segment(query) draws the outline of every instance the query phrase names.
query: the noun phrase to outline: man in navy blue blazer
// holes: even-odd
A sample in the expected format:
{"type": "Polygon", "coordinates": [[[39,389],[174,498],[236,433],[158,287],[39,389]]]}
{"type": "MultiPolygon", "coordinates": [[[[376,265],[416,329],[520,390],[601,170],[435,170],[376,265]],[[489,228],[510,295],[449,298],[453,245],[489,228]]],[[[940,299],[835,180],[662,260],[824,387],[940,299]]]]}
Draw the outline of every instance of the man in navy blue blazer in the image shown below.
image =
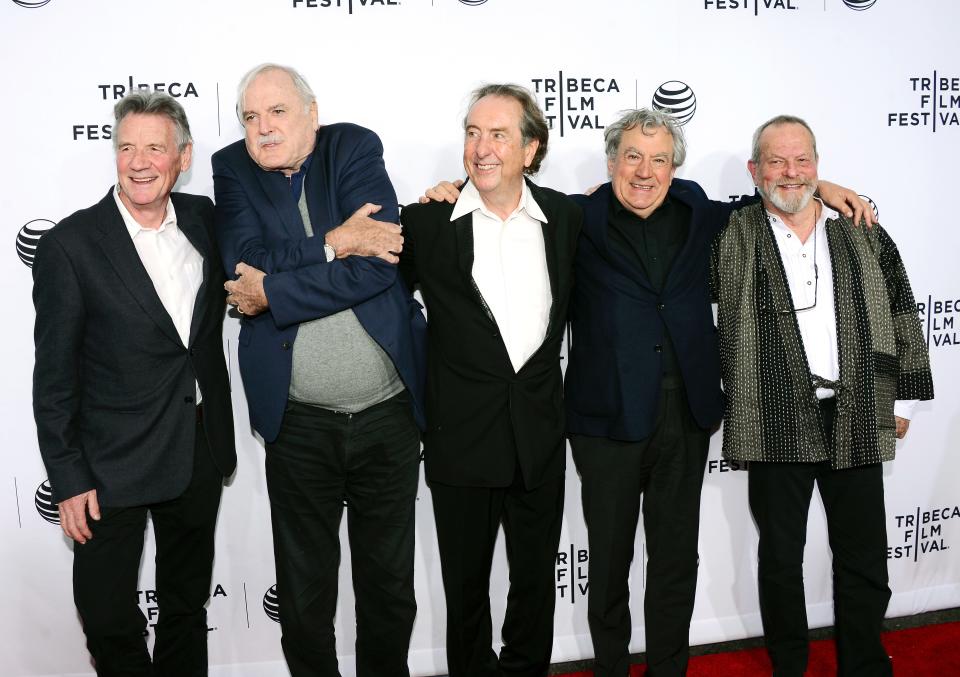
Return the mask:
{"type": "Polygon", "coordinates": [[[383,163],[381,142],[373,132],[351,124],[318,125],[316,98],[303,77],[289,67],[263,63],[244,76],[239,87],[237,108],[246,136],[212,157],[216,203],[215,222],[225,266],[238,277],[226,283],[228,300],[242,317],[239,360],[252,423],[266,443],[266,478],[270,498],[283,652],[293,676],[339,675],[333,621],[336,612],[340,521],[346,505],[356,603],[358,676],[408,675],[407,652],[416,610],[413,587],[414,509],[418,480],[425,355],[425,319],[396,271],[397,254],[402,247],[397,200],[383,163]]]}

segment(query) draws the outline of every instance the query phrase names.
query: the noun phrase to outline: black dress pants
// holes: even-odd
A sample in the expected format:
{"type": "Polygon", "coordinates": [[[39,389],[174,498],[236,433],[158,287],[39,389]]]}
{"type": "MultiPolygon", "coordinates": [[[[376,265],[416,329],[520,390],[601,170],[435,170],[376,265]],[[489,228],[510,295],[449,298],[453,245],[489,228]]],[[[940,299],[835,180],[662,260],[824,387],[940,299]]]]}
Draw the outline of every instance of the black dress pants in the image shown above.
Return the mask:
{"type": "Polygon", "coordinates": [[[525,489],[518,468],[513,485],[504,488],[461,487],[430,483],[447,611],[447,656],[449,677],[544,677],[549,667],[552,648],[555,597],[555,563],[562,521],[564,477],[558,476],[533,489],[525,489]],[[502,521],[509,567],[509,589],[502,631],[503,646],[498,658],[492,649],[492,625],[489,596],[490,575],[495,542],[502,521]]]}
{"type": "Polygon", "coordinates": [[[580,435],[571,436],[572,453],[582,482],[582,500],[590,550],[589,571],[588,621],[596,660],[595,677],[627,677],[629,669],[629,644],[632,626],[629,605],[630,593],[628,579],[641,504],[641,495],[647,558],[644,610],[646,637],[647,675],[654,677],[685,675],[689,656],[689,629],[695,597],[698,565],[698,535],[701,493],[710,434],[695,423],[682,388],[662,390],[655,430],[649,438],[635,443],[580,435]]]}
{"type": "MultiPolygon", "coordinates": [[[[829,542],[833,558],[833,584],[838,673],[841,677],[882,677],[892,675],[891,663],[880,639],[882,623],[891,592],[888,586],[886,527],[881,464],[836,470],[828,463],[805,463],[751,462],[748,483],[749,504],[759,532],[758,579],[760,606],[766,644],[776,677],[802,677],[807,666],[809,650],[803,575],[803,559],[809,510],[814,484],[818,488],[825,509],[829,542]]],[[[826,422],[832,421],[832,401],[820,405],[826,422]]]]}
{"type": "Polygon", "coordinates": [[[356,611],[356,661],[358,677],[406,677],[409,643],[416,612],[413,582],[414,550],[414,511],[419,475],[419,432],[413,420],[408,393],[404,392],[356,414],[340,413],[290,401],[277,440],[267,446],[265,467],[273,530],[282,649],[292,677],[339,677],[334,629],[340,558],[339,526],[346,505],[356,611]]]}
{"type": "Polygon", "coordinates": [[[101,521],[88,520],[93,536],[86,544],[75,543],[73,573],[74,597],[99,677],[199,677],[207,675],[207,629],[205,605],[209,597],[214,553],[214,533],[223,479],[212,460],[202,426],[197,423],[193,476],[185,492],[176,499],[151,505],[119,508],[101,505],[101,521]],[[146,620],[138,605],[137,594],[138,574],[148,513],[153,521],[156,544],[156,586],[158,613],[152,666],[145,640],[146,620]]]}

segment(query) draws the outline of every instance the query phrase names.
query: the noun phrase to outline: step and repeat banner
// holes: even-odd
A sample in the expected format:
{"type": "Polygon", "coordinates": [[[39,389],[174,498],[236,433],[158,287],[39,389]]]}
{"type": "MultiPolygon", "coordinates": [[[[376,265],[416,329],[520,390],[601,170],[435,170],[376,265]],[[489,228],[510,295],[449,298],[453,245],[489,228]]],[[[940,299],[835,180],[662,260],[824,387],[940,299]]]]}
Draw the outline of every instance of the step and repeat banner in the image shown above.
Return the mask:
{"type": "MultiPolygon", "coordinates": [[[[808,119],[818,137],[821,177],[852,187],[865,197],[898,243],[910,274],[933,365],[937,400],[921,404],[895,461],[885,467],[893,617],[960,605],[960,275],[960,235],[955,206],[960,129],[960,6],[949,0],[278,0],[0,0],[0,46],[5,152],[0,168],[0,226],[5,245],[0,267],[3,300],[0,487],[0,654],[5,675],[91,675],[92,670],[71,596],[71,543],[62,535],[37,447],[31,404],[33,306],[30,269],[35,242],[60,219],[99,200],[116,177],[111,142],[113,104],[129,90],[147,86],[169,92],[187,108],[195,138],[194,167],[181,178],[179,190],[213,196],[209,156],[242,135],[234,111],[237,80],[248,68],[267,60],[298,67],[317,93],[321,122],[353,121],[381,134],[387,167],[402,202],[414,201],[428,185],[461,176],[462,120],[469,91],[485,81],[517,82],[534,90],[552,126],[550,150],[537,182],[571,193],[606,180],[602,131],[622,109],[649,105],[674,107],[687,135],[690,155],[677,176],[698,181],[714,199],[725,200],[754,191],[745,166],[755,126],[777,113],[792,113],[808,119]]],[[[224,339],[232,376],[240,465],[223,493],[209,620],[210,674],[251,677],[288,675],[281,654],[263,447],[250,430],[236,361],[238,324],[228,318],[224,339]]],[[[719,433],[713,440],[703,493],[700,580],[690,640],[697,644],[761,635],[756,588],[756,531],[747,509],[745,469],[719,459],[719,433]]],[[[554,662],[592,656],[586,617],[590,556],[579,504],[579,482],[571,462],[568,470],[565,524],[557,557],[554,662]]],[[[428,489],[422,484],[418,504],[416,585],[419,608],[409,662],[415,675],[445,674],[443,596],[428,489]]],[[[819,626],[832,624],[830,555],[821,505],[814,500],[805,563],[810,623],[819,626]]],[[[343,674],[353,676],[354,623],[349,550],[344,550],[337,628],[343,674]]],[[[634,629],[631,650],[644,650],[645,542],[639,532],[631,578],[634,629]]],[[[152,538],[149,528],[137,599],[151,624],[157,619],[152,538]]],[[[495,559],[491,594],[496,628],[503,617],[508,570],[502,548],[495,559]]]]}

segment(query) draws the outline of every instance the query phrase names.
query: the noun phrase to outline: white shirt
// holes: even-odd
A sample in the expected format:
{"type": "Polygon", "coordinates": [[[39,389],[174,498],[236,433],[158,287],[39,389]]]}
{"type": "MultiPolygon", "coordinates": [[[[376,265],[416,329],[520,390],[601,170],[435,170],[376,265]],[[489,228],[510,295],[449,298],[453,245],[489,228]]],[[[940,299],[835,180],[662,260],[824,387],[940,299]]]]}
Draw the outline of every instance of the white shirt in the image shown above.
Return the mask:
{"type": "MultiPolygon", "coordinates": [[[[164,220],[158,229],[143,228],[133,217],[119,197],[119,189],[115,189],[114,198],[140,259],[150,278],[164,308],[169,315],[185,347],[189,345],[189,337],[196,297],[203,280],[203,259],[178,227],[173,203],[169,199],[164,220]]],[[[200,404],[201,396],[198,385],[196,391],[196,402],[200,404]]]]}
{"type": "MultiPolygon", "coordinates": [[[[839,218],[837,213],[821,203],[821,213],[813,231],[803,244],[796,235],[777,215],[767,212],[781,257],[794,307],[801,309],[795,313],[811,373],[830,380],[837,380],[840,376],[832,267],[825,225],[827,220],[839,218]]],[[[895,415],[909,419],[917,401],[899,401],[895,403],[895,415]]],[[[816,394],[820,400],[836,395],[832,389],[818,388],[816,394]]]]}
{"type": "Polygon", "coordinates": [[[472,212],[474,250],[473,277],[498,326],[514,370],[518,372],[544,341],[548,325],[552,299],[543,238],[542,225],[547,219],[524,183],[518,207],[504,220],[485,207],[475,186],[470,182],[464,186],[451,214],[450,221],[472,212]]]}

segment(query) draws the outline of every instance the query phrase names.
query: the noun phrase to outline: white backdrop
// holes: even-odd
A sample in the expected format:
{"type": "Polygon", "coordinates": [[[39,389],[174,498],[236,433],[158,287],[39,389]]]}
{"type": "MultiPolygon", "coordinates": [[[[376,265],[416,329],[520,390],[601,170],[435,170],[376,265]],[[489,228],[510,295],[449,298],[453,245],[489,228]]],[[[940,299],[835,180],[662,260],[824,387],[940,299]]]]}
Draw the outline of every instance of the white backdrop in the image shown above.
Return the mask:
{"type": "MultiPolygon", "coordinates": [[[[38,454],[31,408],[32,334],[31,274],[13,246],[17,240],[29,262],[30,241],[54,222],[100,199],[115,177],[109,134],[115,97],[140,84],[157,85],[178,96],[188,112],[196,141],[193,166],[178,189],[213,196],[209,155],[241,135],[233,110],[236,82],[248,68],[267,59],[297,66],[317,91],[321,122],[352,121],[374,129],[383,137],[386,163],[401,201],[410,202],[437,179],[460,177],[461,121],[468,92],[483,81],[514,81],[535,89],[553,124],[550,152],[538,182],[572,193],[605,179],[601,129],[623,108],[649,105],[658,89],[681,90],[695,107],[685,126],[691,152],[677,176],[698,180],[717,200],[753,191],[745,166],[752,129],[782,111],[805,117],[818,133],[822,175],[868,195],[904,254],[931,349],[938,400],[921,405],[897,459],[885,468],[893,598],[887,614],[895,616],[960,605],[960,458],[955,452],[960,429],[960,277],[956,274],[960,238],[950,209],[934,203],[956,191],[956,158],[960,145],[960,6],[950,0],[274,0],[0,0],[0,89],[3,99],[5,161],[0,169],[0,224],[8,249],[0,264],[4,305],[2,419],[5,452],[0,460],[0,581],[0,650],[4,675],[92,675],[71,593],[71,548],[57,526],[43,519],[45,473],[38,454]]],[[[250,432],[236,364],[236,323],[228,320],[224,338],[233,377],[240,463],[222,501],[209,623],[211,674],[222,676],[285,676],[278,626],[265,611],[275,581],[261,445],[250,432]]],[[[700,579],[691,635],[695,644],[761,634],[755,587],[756,533],[746,507],[745,474],[719,461],[719,434],[713,441],[703,495],[700,579]]],[[[571,462],[567,480],[567,508],[556,572],[555,662],[592,655],[586,620],[588,546],[579,507],[579,484],[571,462]]],[[[443,674],[444,605],[428,494],[420,488],[416,580],[419,609],[409,660],[416,675],[443,674]]],[[[814,505],[806,561],[809,620],[818,627],[832,623],[829,558],[821,506],[814,505]]],[[[337,628],[343,675],[353,675],[353,600],[345,550],[337,628]]],[[[634,628],[631,650],[643,650],[644,540],[640,533],[632,576],[634,628]]],[[[142,567],[139,598],[145,614],[154,619],[152,541],[142,567]]],[[[501,549],[494,566],[492,598],[496,627],[502,617],[507,568],[501,549]]]]}

